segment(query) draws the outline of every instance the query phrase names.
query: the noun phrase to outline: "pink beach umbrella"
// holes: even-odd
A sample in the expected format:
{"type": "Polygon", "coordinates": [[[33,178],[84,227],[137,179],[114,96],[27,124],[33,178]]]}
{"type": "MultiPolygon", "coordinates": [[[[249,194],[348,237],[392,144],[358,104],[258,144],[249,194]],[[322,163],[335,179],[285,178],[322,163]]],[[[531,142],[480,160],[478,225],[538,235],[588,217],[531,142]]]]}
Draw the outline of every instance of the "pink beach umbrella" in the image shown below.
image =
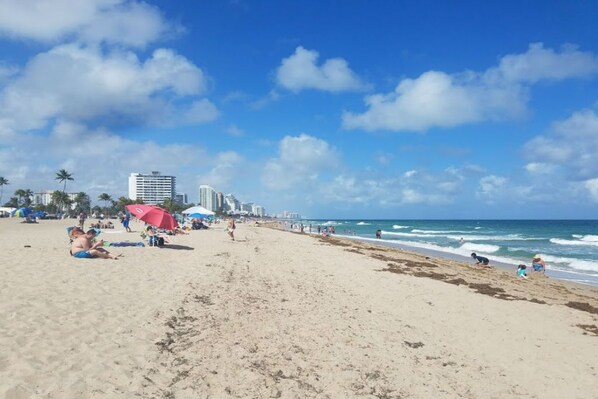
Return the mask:
{"type": "Polygon", "coordinates": [[[178,226],[177,221],[165,210],[157,206],[149,205],[134,204],[125,206],[129,212],[140,220],[155,227],[171,230],[178,226]]]}

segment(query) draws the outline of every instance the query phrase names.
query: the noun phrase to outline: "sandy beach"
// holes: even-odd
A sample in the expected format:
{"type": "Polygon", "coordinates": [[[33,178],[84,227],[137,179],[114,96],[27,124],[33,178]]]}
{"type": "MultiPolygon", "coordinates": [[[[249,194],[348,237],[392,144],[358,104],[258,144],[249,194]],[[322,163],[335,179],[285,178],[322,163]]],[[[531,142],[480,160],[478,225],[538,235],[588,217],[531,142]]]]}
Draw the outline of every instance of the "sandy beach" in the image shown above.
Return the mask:
{"type": "MultiPolygon", "coordinates": [[[[66,228],[76,220],[42,221],[38,224],[21,224],[19,219],[0,219],[1,274],[0,287],[0,398],[470,398],[598,398],[598,289],[535,276],[526,280],[516,280],[514,272],[488,269],[362,243],[295,234],[263,226],[239,224],[233,243],[220,226],[172,238],[172,244],[164,248],[132,247],[107,248],[122,257],[116,260],[70,258],[66,228]]],[[[105,241],[141,241],[142,223],[133,222],[133,233],[125,233],[120,226],[100,234],[105,241]]]]}

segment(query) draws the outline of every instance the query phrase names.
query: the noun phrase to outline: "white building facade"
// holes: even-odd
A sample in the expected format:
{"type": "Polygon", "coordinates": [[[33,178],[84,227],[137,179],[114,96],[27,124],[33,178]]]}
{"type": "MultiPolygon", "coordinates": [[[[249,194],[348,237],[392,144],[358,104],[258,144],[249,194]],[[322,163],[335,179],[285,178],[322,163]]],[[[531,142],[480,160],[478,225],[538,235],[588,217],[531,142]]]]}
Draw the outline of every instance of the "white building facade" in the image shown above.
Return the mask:
{"type": "MultiPolygon", "coordinates": [[[[52,194],[56,191],[61,191],[59,190],[49,190],[41,192],[37,193],[34,193],[32,199],[32,205],[49,205],[52,201],[52,194]]],[[[68,196],[71,201],[74,201],[78,193],[67,193],[68,196]]]]}
{"type": "Polygon", "coordinates": [[[199,185],[199,205],[211,211],[218,211],[218,202],[217,193],[213,187],[206,185],[199,185]]]}
{"type": "Polygon", "coordinates": [[[153,171],[149,175],[137,173],[131,173],[129,180],[129,198],[133,200],[141,200],[146,204],[150,204],[154,205],[162,202],[166,199],[174,199],[176,191],[176,176],[170,176],[162,175],[157,171],[153,171]]]}
{"type": "Polygon", "coordinates": [[[260,217],[264,217],[265,215],[265,208],[259,205],[254,204],[253,207],[252,211],[253,215],[260,217]]]}

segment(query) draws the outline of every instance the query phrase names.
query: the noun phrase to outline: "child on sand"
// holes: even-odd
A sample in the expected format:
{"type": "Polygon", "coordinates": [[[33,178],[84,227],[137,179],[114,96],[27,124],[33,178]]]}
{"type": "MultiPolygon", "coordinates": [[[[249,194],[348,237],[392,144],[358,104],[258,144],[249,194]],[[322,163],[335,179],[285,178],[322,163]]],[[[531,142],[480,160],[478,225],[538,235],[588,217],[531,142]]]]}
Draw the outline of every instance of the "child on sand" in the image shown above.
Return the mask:
{"type": "Polygon", "coordinates": [[[521,265],[518,265],[517,274],[517,276],[523,278],[527,278],[526,267],[527,266],[523,264],[519,264],[521,265]]]}

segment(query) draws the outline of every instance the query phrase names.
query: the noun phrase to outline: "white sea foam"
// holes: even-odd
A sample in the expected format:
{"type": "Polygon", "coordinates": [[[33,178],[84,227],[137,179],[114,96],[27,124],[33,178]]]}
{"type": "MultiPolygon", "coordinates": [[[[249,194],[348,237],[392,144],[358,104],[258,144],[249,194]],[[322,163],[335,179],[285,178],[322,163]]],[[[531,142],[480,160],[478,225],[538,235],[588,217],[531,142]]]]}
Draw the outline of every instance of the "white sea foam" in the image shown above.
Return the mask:
{"type": "Polygon", "coordinates": [[[401,229],[408,228],[411,226],[406,226],[396,225],[396,224],[391,227],[394,229],[401,229]]]}
{"type": "MultiPolygon", "coordinates": [[[[593,241],[587,240],[589,241],[575,240],[569,240],[563,239],[551,238],[549,241],[552,243],[560,245],[571,246],[593,246],[598,247],[598,241],[593,241]]],[[[590,237],[594,237],[596,236],[592,236],[590,237]]]]}
{"type": "Polygon", "coordinates": [[[598,235],[586,235],[581,238],[582,241],[593,242],[598,242],[598,235]]]}
{"type": "Polygon", "coordinates": [[[461,237],[466,241],[527,241],[542,240],[542,238],[530,237],[523,237],[519,235],[513,234],[514,235],[498,236],[476,235],[448,235],[445,237],[455,240],[460,240],[461,237]]]}
{"type": "MultiPolygon", "coordinates": [[[[380,242],[391,244],[394,246],[399,245],[403,245],[407,247],[418,248],[426,250],[429,250],[457,255],[469,258],[472,250],[463,246],[459,247],[443,247],[435,244],[411,241],[393,240],[369,238],[364,237],[344,236],[343,237],[361,240],[380,242]]],[[[503,257],[491,257],[491,263],[493,261],[516,265],[522,262],[514,259],[503,257]]],[[[495,246],[488,246],[490,251],[486,252],[481,249],[483,248],[478,249],[476,253],[483,256],[490,256],[489,254],[499,249],[495,246]]],[[[475,243],[470,245],[476,245],[475,243]]]]}
{"type": "Polygon", "coordinates": [[[487,244],[464,243],[464,244],[459,248],[468,250],[470,252],[474,252],[493,253],[499,250],[500,248],[499,246],[487,244]]]}
{"type": "Polygon", "coordinates": [[[416,229],[412,229],[411,232],[416,233],[436,234],[440,234],[459,233],[467,233],[470,231],[454,230],[426,230],[416,229]]]}
{"type": "MultiPolygon", "coordinates": [[[[351,236],[344,236],[342,237],[354,239],[379,242],[395,245],[403,245],[407,247],[417,248],[458,255],[466,257],[470,257],[471,252],[475,252],[479,255],[488,256],[492,262],[515,265],[528,262],[529,261],[502,256],[493,256],[492,253],[497,251],[499,247],[491,245],[484,245],[467,243],[459,247],[443,247],[435,244],[409,241],[380,239],[351,236]]],[[[548,270],[556,270],[568,272],[576,274],[584,274],[575,271],[589,271],[598,272],[598,263],[593,261],[577,259],[573,258],[543,255],[543,259],[546,261],[548,270]]]]}
{"type": "Polygon", "coordinates": [[[357,225],[371,225],[371,223],[362,222],[358,222],[357,225]]]}
{"type": "Polygon", "coordinates": [[[598,272],[598,263],[594,261],[573,258],[554,256],[548,255],[544,255],[543,258],[546,263],[557,263],[564,264],[569,267],[574,269],[590,271],[598,272]]]}
{"type": "Polygon", "coordinates": [[[431,237],[437,237],[437,235],[431,234],[420,234],[404,232],[395,232],[387,231],[383,230],[382,233],[385,234],[393,236],[412,237],[418,237],[422,238],[431,237]]]}

